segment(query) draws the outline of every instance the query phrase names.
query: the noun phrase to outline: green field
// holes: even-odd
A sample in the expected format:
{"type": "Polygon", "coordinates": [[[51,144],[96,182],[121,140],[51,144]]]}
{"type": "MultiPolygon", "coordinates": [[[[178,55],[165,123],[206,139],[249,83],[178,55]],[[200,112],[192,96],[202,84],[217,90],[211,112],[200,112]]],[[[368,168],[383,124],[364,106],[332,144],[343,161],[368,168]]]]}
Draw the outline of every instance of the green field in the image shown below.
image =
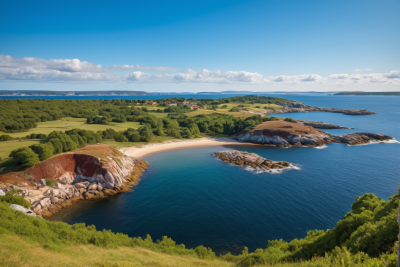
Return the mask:
{"type": "Polygon", "coordinates": [[[30,140],[28,141],[16,141],[0,142],[0,155],[1,159],[9,158],[8,157],[9,155],[13,150],[25,147],[40,143],[39,142],[39,140],[30,140]]]}
{"type": "MultiPolygon", "coordinates": [[[[86,124],[86,118],[76,118],[66,117],[59,120],[54,121],[42,122],[37,123],[39,127],[30,129],[28,132],[8,133],[0,132],[0,135],[4,134],[9,135],[15,138],[18,137],[24,137],[32,133],[39,134],[39,133],[47,135],[53,131],[64,131],[73,129],[78,128],[86,130],[90,130],[96,132],[99,130],[103,131],[109,128],[111,128],[117,131],[121,131],[125,130],[129,128],[136,128],[140,127],[140,122],[111,123],[107,125],[101,124],[86,124]]],[[[162,113],[153,113],[156,114],[164,114],[162,113]]]]}

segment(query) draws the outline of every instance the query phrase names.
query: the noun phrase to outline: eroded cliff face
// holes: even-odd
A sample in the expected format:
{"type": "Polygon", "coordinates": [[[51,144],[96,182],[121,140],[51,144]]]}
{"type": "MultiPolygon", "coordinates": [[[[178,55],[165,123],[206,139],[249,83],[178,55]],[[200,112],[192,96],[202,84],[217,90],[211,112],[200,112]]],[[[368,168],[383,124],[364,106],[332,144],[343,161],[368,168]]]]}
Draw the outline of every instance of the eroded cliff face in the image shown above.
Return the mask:
{"type": "Polygon", "coordinates": [[[50,216],[61,208],[72,204],[72,200],[83,199],[113,195],[125,190],[136,184],[139,179],[140,174],[147,168],[148,164],[142,160],[124,155],[110,146],[100,144],[88,145],[72,153],[61,154],[20,172],[11,173],[0,176],[0,181],[6,181],[10,182],[14,181],[23,192],[24,197],[31,202],[31,209],[37,213],[46,216],[50,216]],[[45,178],[50,178],[56,181],[56,188],[51,188],[46,185],[45,178]]]}

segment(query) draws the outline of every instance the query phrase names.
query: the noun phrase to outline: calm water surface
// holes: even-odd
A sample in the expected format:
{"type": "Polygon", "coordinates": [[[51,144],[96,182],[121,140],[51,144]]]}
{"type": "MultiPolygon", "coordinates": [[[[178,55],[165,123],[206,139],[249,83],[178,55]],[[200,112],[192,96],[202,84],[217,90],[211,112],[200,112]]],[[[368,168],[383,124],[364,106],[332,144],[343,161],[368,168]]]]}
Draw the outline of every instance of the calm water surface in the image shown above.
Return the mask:
{"type": "MultiPolygon", "coordinates": [[[[150,164],[149,169],[145,172],[139,185],[134,188],[134,192],[126,193],[106,199],[95,201],[73,210],[69,209],[56,215],[53,219],[72,223],[83,222],[96,225],[98,229],[108,229],[134,236],[143,236],[150,234],[155,241],[165,235],[192,248],[202,244],[222,253],[229,251],[235,253],[248,246],[250,250],[267,247],[268,240],[279,239],[290,240],[294,238],[303,238],[308,230],[333,228],[336,224],[349,210],[356,197],[371,192],[384,199],[396,193],[397,187],[400,181],[400,145],[396,143],[353,146],[338,144],[327,145],[325,149],[307,148],[296,148],[284,149],[250,146],[193,148],[164,152],[151,155],[145,158],[150,164]],[[289,170],[279,174],[263,173],[255,173],[239,167],[228,165],[211,156],[214,151],[236,149],[255,153],[272,160],[286,161],[296,164],[301,170],[289,170]]],[[[370,116],[349,116],[331,113],[295,113],[278,115],[296,119],[317,120],[355,128],[351,130],[328,130],[337,135],[352,132],[377,132],[393,136],[400,141],[400,106],[398,97],[306,95],[281,96],[319,107],[366,108],[379,114],[370,116]]]]}

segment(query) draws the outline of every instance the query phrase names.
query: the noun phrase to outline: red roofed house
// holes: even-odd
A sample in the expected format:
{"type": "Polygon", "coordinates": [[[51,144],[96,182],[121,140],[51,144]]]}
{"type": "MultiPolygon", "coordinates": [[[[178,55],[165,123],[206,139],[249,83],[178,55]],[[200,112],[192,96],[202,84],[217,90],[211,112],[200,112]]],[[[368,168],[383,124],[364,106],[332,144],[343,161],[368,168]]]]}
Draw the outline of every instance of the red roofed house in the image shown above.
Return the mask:
{"type": "Polygon", "coordinates": [[[157,102],[153,102],[152,104],[153,106],[157,106],[159,104],[157,102]]]}

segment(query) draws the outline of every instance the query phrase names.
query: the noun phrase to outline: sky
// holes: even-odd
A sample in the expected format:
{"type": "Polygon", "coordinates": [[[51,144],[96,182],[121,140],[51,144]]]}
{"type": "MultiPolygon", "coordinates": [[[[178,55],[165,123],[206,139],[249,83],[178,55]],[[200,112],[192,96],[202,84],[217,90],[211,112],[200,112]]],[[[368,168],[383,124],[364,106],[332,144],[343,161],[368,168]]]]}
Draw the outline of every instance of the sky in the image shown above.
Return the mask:
{"type": "Polygon", "coordinates": [[[40,1],[0,1],[0,90],[57,90],[68,91],[91,90],[126,90],[156,92],[189,92],[250,91],[260,92],[285,91],[400,91],[400,0],[289,0],[239,1],[235,0],[169,1],[40,1]]]}

